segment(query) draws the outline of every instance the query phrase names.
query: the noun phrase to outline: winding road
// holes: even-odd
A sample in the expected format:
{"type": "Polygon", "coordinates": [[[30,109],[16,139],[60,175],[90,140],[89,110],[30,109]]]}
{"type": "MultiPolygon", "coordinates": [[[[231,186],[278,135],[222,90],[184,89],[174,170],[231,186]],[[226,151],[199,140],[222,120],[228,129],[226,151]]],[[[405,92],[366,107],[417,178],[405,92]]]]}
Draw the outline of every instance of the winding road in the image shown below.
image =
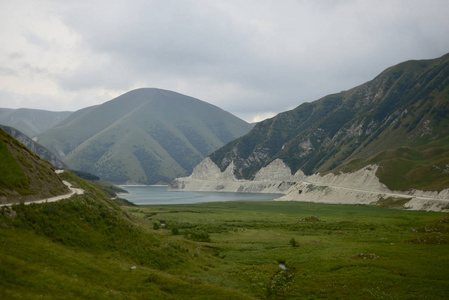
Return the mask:
{"type": "MultiPolygon", "coordinates": [[[[63,182],[71,191],[70,193],[53,197],[34,201],[25,202],[24,204],[27,205],[33,203],[39,203],[54,202],[69,198],[75,194],[79,195],[84,194],[84,190],[79,188],[73,188],[71,184],[67,181],[63,181],[63,182]]],[[[0,204],[0,207],[5,206],[11,206],[19,203],[9,203],[7,204],[0,204]]],[[[63,170],[57,170],[56,173],[59,174],[63,172],[63,170]]]]}

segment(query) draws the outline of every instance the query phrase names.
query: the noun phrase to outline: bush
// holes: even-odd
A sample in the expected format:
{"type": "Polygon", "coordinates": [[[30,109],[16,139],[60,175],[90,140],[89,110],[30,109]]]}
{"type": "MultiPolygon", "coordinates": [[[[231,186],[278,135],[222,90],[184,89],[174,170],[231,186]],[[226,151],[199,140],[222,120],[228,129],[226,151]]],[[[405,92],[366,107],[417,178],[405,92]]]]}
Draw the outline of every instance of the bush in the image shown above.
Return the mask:
{"type": "Polygon", "coordinates": [[[208,233],[204,231],[190,231],[185,234],[186,238],[187,238],[194,241],[203,242],[211,242],[210,237],[208,233]]]}
{"type": "Polygon", "coordinates": [[[171,231],[173,235],[177,235],[179,234],[179,230],[177,226],[173,225],[175,226],[171,226],[171,231]]]}
{"type": "Polygon", "coordinates": [[[291,247],[297,247],[298,246],[296,240],[293,238],[292,238],[289,243],[293,246],[291,247]]]}

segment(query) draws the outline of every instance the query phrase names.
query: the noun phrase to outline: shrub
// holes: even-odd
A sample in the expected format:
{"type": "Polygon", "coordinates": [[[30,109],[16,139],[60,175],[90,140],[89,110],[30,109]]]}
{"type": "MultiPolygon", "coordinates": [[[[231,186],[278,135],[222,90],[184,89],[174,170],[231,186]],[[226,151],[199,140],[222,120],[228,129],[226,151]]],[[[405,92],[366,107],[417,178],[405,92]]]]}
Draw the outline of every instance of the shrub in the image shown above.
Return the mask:
{"type": "Polygon", "coordinates": [[[292,238],[289,243],[293,246],[291,247],[297,247],[298,246],[296,240],[293,238],[292,238]]]}

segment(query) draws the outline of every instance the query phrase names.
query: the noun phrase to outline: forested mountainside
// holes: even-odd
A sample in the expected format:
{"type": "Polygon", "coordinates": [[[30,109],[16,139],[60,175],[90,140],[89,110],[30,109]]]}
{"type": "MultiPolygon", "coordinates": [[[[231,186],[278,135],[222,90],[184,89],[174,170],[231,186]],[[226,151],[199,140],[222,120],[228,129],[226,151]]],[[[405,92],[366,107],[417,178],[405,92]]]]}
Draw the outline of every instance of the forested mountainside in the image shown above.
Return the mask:
{"type": "Polygon", "coordinates": [[[34,142],[31,138],[24,134],[20,131],[12,127],[8,126],[0,125],[4,130],[14,138],[36,154],[41,158],[51,163],[55,168],[60,169],[65,169],[66,165],[53,153],[38,143],[34,142]]]}
{"type": "Polygon", "coordinates": [[[71,115],[72,112],[64,111],[60,112],[56,112],[36,109],[22,108],[18,109],[0,108],[0,124],[13,127],[22,132],[31,138],[38,134],[43,132],[47,130],[71,115]]]}
{"type": "Polygon", "coordinates": [[[132,90],[101,105],[86,108],[75,112],[61,123],[38,136],[38,142],[57,154],[70,168],[98,175],[103,180],[118,183],[129,183],[152,184],[169,181],[177,177],[189,174],[197,164],[209,154],[228,142],[249,132],[251,125],[231,114],[215,106],[194,98],[170,91],[150,88],[132,90]]]}
{"type": "MultiPolygon", "coordinates": [[[[408,61],[389,68],[372,80],[350,90],[326,96],[314,102],[302,104],[296,108],[259,123],[246,135],[227,144],[209,156],[223,171],[233,160],[235,167],[234,171],[237,178],[251,179],[258,170],[279,157],[291,168],[293,174],[300,169],[307,174],[330,171],[354,159],[366,158],[381,153],[385,150],[403,147],[416,147],[441,140],[442,145],[449,132],[449,53],[439,58],[430,60],[408,61]]],[[[443,146],[441,155],[437,155],[439,162],[444,164],[447,156],[443,146]]]]}
{"type": "Polygon", "coordinates": [[[54,196],[70,192],[67,188],[55,173],[53,168],[50,163],[42,159],[22,144],[16,140],[0,127],[0,204],[48,198],[54,196]]]}

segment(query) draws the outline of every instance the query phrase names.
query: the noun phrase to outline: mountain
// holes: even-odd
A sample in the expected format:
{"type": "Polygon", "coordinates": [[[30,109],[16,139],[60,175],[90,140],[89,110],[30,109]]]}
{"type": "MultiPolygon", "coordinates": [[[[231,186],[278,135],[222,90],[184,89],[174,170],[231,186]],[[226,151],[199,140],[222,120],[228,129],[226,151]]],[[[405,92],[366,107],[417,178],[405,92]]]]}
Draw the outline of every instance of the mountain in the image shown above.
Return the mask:
{"type": "Polygon", "coordinates": [[[55,168],[60,169],[65,169],[66,165],[53,153],[41,145],[34,141],[29,137],[13,127],[0,125],[1,128],[14,138],[40,157],[41,158],[51,163],[55,168]]]}
{"type": "Polygon", "coordinates": [[[0,124],[13,127],[17,129],[25,134],[30,137],[34,137],[34,136],[47,130],[63,120],[71,114],[71,112],[63,111],[65,112],[56,112],[43,110],[22,108],[16,109],[0,108],[0,124]]]}
{"type": "Polygon", "coordinates": [[[43,199],[69,192],[67,188],[55,173],[53,167],[46,161],[40,158],[6,132],[0,127],[0,203],[10,203],[40,199],[43,199]]]}
{"type": "Polygon", "coordinates": [[[292,175],[301,169],[306,175],[357,169],[374,162],[388,164],[388,160],[394,158],[399,165],[402,159],[413,160],[413,155],[406,152],[413,152],[415,157],[420,157],[429,170],[435,161],[437,167],[446,172],[449,165],[447,147],[449,131],[449,53],[439,58],[430,60],[408,61],[389,68],[372,80],[350,90],[326,96],[314,102],[302,104],[296,108],[259,123],[247,134],[227,144],[210,155],[210,159],[223,171],[233,162],[234,174],[239,179],[252,179],[259,170],[277,159],[281,159],[291,170],[292,175]],[[403,147],[404,151],[392,151],[403,147]],[[388,155],[383,151],[390,151],[388,155]]]}
{"type": "Polygon", "coordinates": [[[194,166],[210,153],[232,140],[247,133],[253,126],[221,109],[200,100],[167,90],[146,88],[131,91],[100,105],[89,107],[75,112],[56,126],[37,136],[40,143],[58,155],[70,168],[98,175],[103,180],[116,183],[129,183],[152,184],[169,181],[176,177],[185,175],[191,172],[194,166]]]}

